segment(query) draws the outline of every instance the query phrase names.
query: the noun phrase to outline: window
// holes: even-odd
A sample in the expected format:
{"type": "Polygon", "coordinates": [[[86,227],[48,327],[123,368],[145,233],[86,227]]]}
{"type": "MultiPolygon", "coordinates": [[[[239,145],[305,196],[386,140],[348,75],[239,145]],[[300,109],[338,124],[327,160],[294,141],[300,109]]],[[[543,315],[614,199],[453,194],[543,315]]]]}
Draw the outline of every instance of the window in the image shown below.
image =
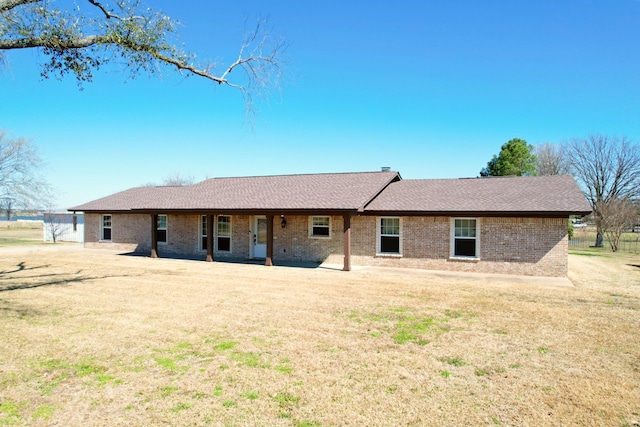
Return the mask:
{"type": "Polygon", "coordinates": [[[400,218],[394,217],[382,217],[379,221],[379,254],[401,254],[400,235],[400,218]]]}
{"type": "Polygon", "coordinates": [[[453,220],[453,237],[452,252],[454,257],[478,257],[478,225],[476,219],[466,219],[462,218],[453,220]]]}
{"type": "Polygon", "coordinates": [[[220,215],[222,216],[218,216],[217,231],[217,247],[218,251],[222,251],[231,252],[231,216],[224,216],[220,215]]]}
{"type": "Polygon", "coordinates": [[[312,216],[311,219],[311,229],[310,236],[315,237],[330,237],[330,216],[312,216]]]}
{"type": "Polygon", "coordinates": [[[167,215],[158,215],[157,218],[157,242],[162,243],[166,243],[167,241],[167,215]]]}
{"type": "Polygon", "coordinates": [[[103,215],[102,218],[101,236],[101,240],[107,241],[111,241],[112,237],[112,216],[110,215],[103,215]]]}
{"type": "Polygon", "coordinates": [[[206,215],[202,215],[201,219],[200,232],[200,241],[201,239],[200,248],[203,250],[207,250],[208,245],[207,234],[207,217],[206,215]]]}

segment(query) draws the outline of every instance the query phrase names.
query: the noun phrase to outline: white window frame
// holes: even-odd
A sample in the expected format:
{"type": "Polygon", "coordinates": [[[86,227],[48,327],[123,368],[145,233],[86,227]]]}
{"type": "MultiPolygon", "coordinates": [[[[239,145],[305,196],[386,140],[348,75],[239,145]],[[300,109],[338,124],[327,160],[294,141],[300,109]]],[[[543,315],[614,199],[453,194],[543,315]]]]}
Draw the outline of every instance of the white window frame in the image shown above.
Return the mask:
{"type": "Polygon", "coordinates": [[[377,232],[376,231],[377,239],[376,238],[377,243],[376,254],[379,256],[383,256],[398,257],[402,256],[403,245],[402,230],[402,217],[394,216],[385,216],[383,217],[378,217],[376,222],[377,232]],[[382,237],[394,237],[396,236],[398,237],[398,252],[382,252],[382,237]],[[398,219],[398,234],[382,234],[382,226],[383,220],[388,219],[398,219]]]}
{"type": "Polygon", "coordinates": [[[233,242],[232,235],[232,215],[218,215],[216,218],[216,225],[215,232],[214,237],[215,235],[215,240],[214,244],[216,251],[228,253],[232,253],[232,246],[233,242]],[[220,218],[228,218],[228,235],[221,235],[219,227],[220,225],[220,218]],[[221,250],[219,247],[219,237],[228,238],[229,240],[229,250],[221,250]]]}
{"type": "Polygon", "coordinates": [[[100,241],[112,241],[113,237],[113,218],[111,214],[102,214],[101,217],[100,239],[100,241]],[[110,232],[110,238],[105,240],[104,235],[104,230],[109,228],[110,232]],[[105,228],[105,220],[108,216],[109,220],[109,226],[105,228]]]}
{"type": "Polygon", "coordinates": [[[451,219],[450,227],[451,229],[450,236],[451,234],[450,247],[450,254],[451,258],[462,259],[480,259],[480,231],[481,223],[480,218],[472,217],[456,217],[451,219]],[[457,255],[455,252],[455,242],[457,238],[471,239],[475,240],[475,256],[461,255],[457,255]],[[456,221],[460,220],[471,220],[475,221],[475,236],[456,236],[456,221]]]}
{"type": "Polygon", "coordinates": [[[327,215],[315,215],[309,217],[309,237],[316,239],[330,239],[332,236],[332,220],[331,216],[327,215]],[[314,227],[326,227],[328,230],[328,235],[314,234],[314,227]],[[314,224],[314,220],[317,218],[328,219],[328,225],[318,225],[314,224]]]}
{"type": "Polygon", "coordinates": [[[164,214],[158,214],[157,217],[156,232],[156,236],[158,244],[167,244],[169,240],[168,235],[168,215],[164,214]],[[164,231],[165,233],[165,239],[166,240],[162,241],[157,237],[157,231],[164,231]],[[164,217],[164,227],[160,227],[161,217],[164,217]]]}
{"type": "Polygon", "coordinates": [[[206,215],[202,215],[198,224],[199,244],[199,249],[202,251],[206,251],[207,247],[206,240],[204,244],[203,243],[203,238],[207,238],[208,237],[207,232],[208,234],[208,216],[206,215]]]}

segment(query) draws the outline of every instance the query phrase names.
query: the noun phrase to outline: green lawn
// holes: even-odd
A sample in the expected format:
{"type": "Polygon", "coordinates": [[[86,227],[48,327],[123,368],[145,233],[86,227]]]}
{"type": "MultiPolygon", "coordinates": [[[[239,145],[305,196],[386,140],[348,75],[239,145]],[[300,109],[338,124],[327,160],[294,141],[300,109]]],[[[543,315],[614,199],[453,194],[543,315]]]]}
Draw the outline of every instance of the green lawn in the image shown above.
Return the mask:
{"type": "MultiPolygon", "coordinates": [[[[577,250],[584,250],[593,249],[611,252],[610,247],[605,235],[604,248],[590,248],[595,244],[596,238],[596,232],[595,227],[590,227],[575,229],[573,237],[570,241],[569,246],[570,251],[577,250]]],[[[619,245],[619,252],[625,252],[638,253],[640,250],[640,233],[626,232],[621,235],[619,245]]]]}
{"type": "Polygon", "coordinates": [[[31,222],[0,221],[0,247],[9,247],[30,245],[40,245],[44,244],[43,237],[42,223],[31,222]]]}

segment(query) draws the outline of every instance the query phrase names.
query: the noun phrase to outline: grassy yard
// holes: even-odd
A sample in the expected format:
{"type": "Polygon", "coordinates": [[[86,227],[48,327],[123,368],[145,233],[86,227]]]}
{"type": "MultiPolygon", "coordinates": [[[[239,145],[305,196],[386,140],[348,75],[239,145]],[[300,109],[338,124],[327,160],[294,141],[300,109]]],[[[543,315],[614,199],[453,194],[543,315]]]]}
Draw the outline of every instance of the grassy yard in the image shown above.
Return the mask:
{"type": "MultiPolygon", "coordinates": [[[[570,242],[570,249],[583,249],[588,248],[594,245],[596,240],[596,229],[592,226],[574,229],[573,239],[570,242]]],[[[638,254],[640,251],[640,233],[636,232],[624,232],[620,237],[619,246],[618,250],[621,252],[628,252],[638,254]]],[[[605,235],[604,250],[611,251],[609,243],[605,235]]]]}
{"type": "Polygon", "coordinates": [[[565,426],[569,425],[640,426],[640,260],[637,256],[582,250],[570,255],[570,278],[576,287],[546,285],[508,277],[494,281],[478,276],[386,269],[357,269],[348,273],[327,269],[273,267],[122,256],[113,252],[49,245],[28,252],[0,248],[0,426],[308,426],[565,426]]]}
{"type": "Polygon", "coordinates": [[[13,221],[0,221],[0,248],[12,246],[39,245],[44,244],[43,239],[43,227],[41,222],[33,222],[27,221],[23,222],[13,221]]]}

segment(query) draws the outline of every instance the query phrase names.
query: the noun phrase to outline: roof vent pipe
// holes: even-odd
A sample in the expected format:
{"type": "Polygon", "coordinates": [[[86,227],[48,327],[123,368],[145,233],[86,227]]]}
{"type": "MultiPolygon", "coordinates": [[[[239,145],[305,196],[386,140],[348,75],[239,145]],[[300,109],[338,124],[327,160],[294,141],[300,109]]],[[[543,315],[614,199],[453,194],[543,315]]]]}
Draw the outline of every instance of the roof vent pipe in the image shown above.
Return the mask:
{"type": "Polygon", "coordinates": [[[391,168],[388,166],[384,166],[380,168],[382,169],[380,170],[385,171],[390,171],[391,168]]]}

